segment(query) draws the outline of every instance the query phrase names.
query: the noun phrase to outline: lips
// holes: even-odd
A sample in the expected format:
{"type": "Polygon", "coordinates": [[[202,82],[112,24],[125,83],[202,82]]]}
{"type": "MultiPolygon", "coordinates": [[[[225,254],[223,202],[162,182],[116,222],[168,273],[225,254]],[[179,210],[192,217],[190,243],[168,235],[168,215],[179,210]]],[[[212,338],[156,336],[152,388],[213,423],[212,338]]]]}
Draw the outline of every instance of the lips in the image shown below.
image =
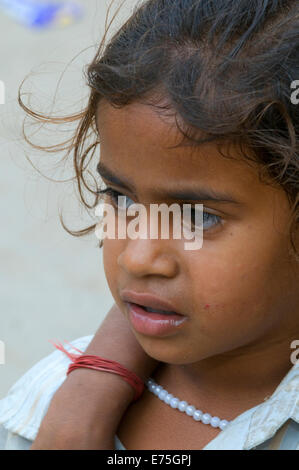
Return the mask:
{"type": "Polygon", "coordinates": [[[182,313],[178,312],[175,308],[173,304],[168,301],[164,300],[153,294],[147,293],[139,293],[127,290],[123,290],[120,296],[124,302],[126,302],[149,308],[154,312],[169,314],[183,315],[182,313]]]}
{"type": "Polygon", "coordinates": [[[183,314],[175,310],[174,303],[173,304],[153,294],[147,293],[138,293],[133,291],[125,290],[121,292],[120,297],[126,305],[127,309],[128,318],[134,330],[140,334],[153,337],[167,337],[179,334],[179,331],[183,328],[188,318],[183,314]]]}

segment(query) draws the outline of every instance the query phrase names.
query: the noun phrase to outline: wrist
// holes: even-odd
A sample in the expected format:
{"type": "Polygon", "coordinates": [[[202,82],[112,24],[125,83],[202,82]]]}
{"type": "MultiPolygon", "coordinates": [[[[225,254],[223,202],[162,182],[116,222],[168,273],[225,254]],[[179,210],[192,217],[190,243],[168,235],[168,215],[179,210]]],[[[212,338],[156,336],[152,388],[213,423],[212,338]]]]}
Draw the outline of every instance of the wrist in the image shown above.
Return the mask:
{"type": "Polygon", "coordinates": [[[105,423],[105,431],[116,430],[122,416],[128,407],[133,401],[135,393],[134,389],[125,381],[119,375],[111,373],[89,369],[81,368],[73,371],[68,375],[63,385],[64,391],[69,394],[76,390],[76,396],[78,400],[78,406],[84,397],[86,416],[89,416],[94,425],[98,424],[98,429],[102,431],[102,423],[105,423]]]}

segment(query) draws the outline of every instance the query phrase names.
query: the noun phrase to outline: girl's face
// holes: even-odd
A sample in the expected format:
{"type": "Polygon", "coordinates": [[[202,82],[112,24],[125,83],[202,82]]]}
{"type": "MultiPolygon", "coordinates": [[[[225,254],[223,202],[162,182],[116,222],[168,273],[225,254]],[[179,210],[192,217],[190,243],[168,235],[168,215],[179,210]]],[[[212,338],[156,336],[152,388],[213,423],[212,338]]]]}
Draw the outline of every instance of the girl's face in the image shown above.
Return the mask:
{"type": "MultiPolygon", "coordinates": [[[[230,154],[235,159],[226,159],[219,152],[215,143],[192,147],[167,148],[175,145],[182,139],[172,120],[159,117],[154,108],[136,103],[117,109],[103,101],[99,107],[97,121],[101,142],[101,163],[118,181],[114,180],[100,169],[104,182],[118,194],[127,196],[127,203],[192,203],[204,204],[203,246],[200,250],[184,250],[186,240],[168,239],[105,239],[103,246],[104,267],[109,287],[116,302],[128,320],[137,339],[147,354],[160,361],[175,364],[191,363],[229,351],[286,339],[299,331],[299,315],[298,264],[290,252],[288,226],[290,210],[287,198],[283,190],[260,182],[255,164],[243,161],[237,148],[230,147],[230,154]],[[153,294],[175,306],[175,310],[187,317],[183,324],[166,336],[147,335],[136,331],[130,321],[129,307],[122,297],[123,290],[153,294]],[[226,194],[226,200],[203,200],[200,195],[196,200],[170,198],[169,194],[179,191],[183,193],[193,192],[198,194],[204,191],[226,194]]],[[[110,195],[105,201],[114,204],[110,195]]]]}

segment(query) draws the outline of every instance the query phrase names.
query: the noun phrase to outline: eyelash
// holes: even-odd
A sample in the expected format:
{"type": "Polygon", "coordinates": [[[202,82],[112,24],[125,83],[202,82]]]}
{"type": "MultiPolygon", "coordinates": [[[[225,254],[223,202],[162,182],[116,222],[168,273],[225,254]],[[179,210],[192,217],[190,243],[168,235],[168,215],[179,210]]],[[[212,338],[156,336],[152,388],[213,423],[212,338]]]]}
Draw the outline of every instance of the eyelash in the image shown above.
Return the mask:
{"type": "MultiPolygon", "coordinates": [[[[99,195],[106,195],[112,200],[113,204],[117,209],[118,205],[118,196],[124,196],[123,194],[115,190],[110,187],[105,188],[107,189],[102,190],[98,190],[97,193],[99,195]]],[[[216,221],[212,226],[213,227],[220,225],[222,222],[222,218],[218,215],[203,211],[203,221],[205,224],[205,215],[209,215],[212,219],[216,221]]],[[[203,230],[210,230],[210,228],[206,229],[203,226],[203,230]]],[[[193,210],[191,206],[191,215],[193,210]]]]}

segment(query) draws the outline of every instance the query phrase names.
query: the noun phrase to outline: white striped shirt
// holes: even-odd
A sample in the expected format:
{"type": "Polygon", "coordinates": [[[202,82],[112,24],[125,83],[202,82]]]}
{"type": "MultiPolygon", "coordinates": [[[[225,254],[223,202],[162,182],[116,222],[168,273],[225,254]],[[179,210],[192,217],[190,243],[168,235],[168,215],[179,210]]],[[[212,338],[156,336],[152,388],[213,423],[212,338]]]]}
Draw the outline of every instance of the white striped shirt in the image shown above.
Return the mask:
{"type": "MultiPolygon", "coordinates": [[[[299,450],[299,362],[296,361],[269,399],[244,412],[230,422],[229,426],[223,430],[205,446],[203,450],[299,450]]],[[[70,360],[62,351],[55,351],[37,363],[22,376],[9,391],[6,397],[0,401],[0,449],[13,450],[22,450],[29,449],[37,434],[42,420],[45,415],[53,396],[65,379],[70,360]]],[[[74,346],[84,351],[94,336],[86,336],[71,342],[74,346]]],[[[126,450],[116,435],[115,438],[115,450],[126,450]]]]}

